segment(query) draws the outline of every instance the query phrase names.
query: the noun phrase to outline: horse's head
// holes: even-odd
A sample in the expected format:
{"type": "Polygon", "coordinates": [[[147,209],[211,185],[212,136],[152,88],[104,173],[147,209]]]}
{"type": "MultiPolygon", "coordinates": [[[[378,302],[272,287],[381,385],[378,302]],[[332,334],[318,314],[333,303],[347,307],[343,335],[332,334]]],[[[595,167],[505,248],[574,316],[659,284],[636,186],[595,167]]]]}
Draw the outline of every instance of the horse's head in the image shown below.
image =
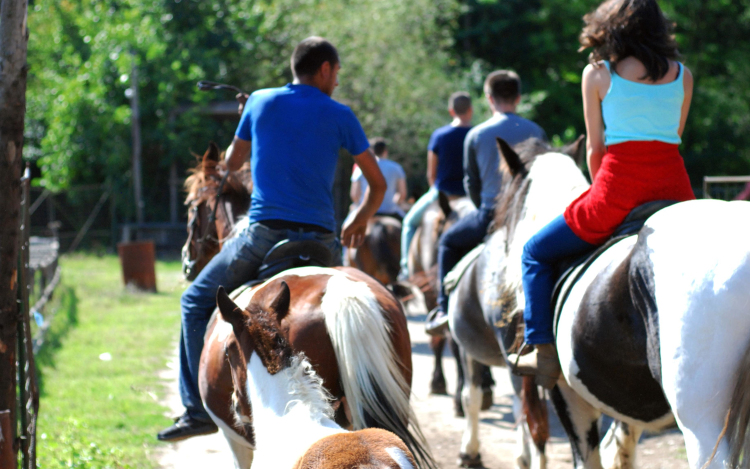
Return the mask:
{"type": "MultiPolygon", "coordinates": [[[[581,136],[574,143],[557,151],[540,139],[529,139],[513,148],[500,138],[496,139],[501,160],[500,169],[503,174],[503,184],[496,206],[494,229],[506,229],[506,249],[508,264],[505,280],[508,294],[521,294],[521,256],[523,247],[527,240],[556,217],[562,214],[567,206],[571,202],[587,188],[588,184],[578,164],[584,142],[581,136]]],[[[522,300],[518,306],[523,307],[522,300]]]]}
{"type": "Polygon", "coordinates": [[[239,171],[229,173],[217,147],[212,141],[209,147],[195,168],[191,169],[191,175],[185,180],[185,187],[188,194],[185,204],[189,206],[188,223],[188,238],[182,249],[183,276],[188,280],[193,280],[208,262],[212,258],[218,253],[225,238],[229,236],[238,217],[246,213],[249,207],[252,185],[249,164],[245,164],[239,171]]]}
{"type": "Polygon", "coordinates": [[[274,375],[283,369],[288,367],[293,353],[291,347],[280,329],[279,322],[289,310],[290,294],[288,286],[282,281],[277,295],[271,300],[269,308],[265,308],[255,299],[244,311],[232,301],[221,286],[217,293],[217,302],[222,318],[232,326],[234,337],[226,341],[226,354],[230,367],[233,384],[232,409],[235,415],[237,426],[245,431],[245,435],[254,440],[252,412],[248,391],[248,366],[253,355],[257,355],[263,365],[270,374],[274,375]]]}
{"type": "Polygon", "coordinates": [[[330,396],[323,387],[323,383],[303,354],[294,352],[280,324],[290,311],[290,289],[286,282],[278,281],[270,283],[255,292],[248,306],[243,310],[232,301],[221,286],[217,293],[217,303],[222,318],[232,326],[234,338],[227,340],[226,353],[230,366],[233,384],[232,406],[237,420],[245,429],[247,435],[254,435],[252,411],[252,393],[272,408],[277,404],[276,412],[285,413],[291,409],[289,402],[301,403],[311,410],[331,418],[330,396]],[[259,378],[258,370],[262,370],[259,378]]]}

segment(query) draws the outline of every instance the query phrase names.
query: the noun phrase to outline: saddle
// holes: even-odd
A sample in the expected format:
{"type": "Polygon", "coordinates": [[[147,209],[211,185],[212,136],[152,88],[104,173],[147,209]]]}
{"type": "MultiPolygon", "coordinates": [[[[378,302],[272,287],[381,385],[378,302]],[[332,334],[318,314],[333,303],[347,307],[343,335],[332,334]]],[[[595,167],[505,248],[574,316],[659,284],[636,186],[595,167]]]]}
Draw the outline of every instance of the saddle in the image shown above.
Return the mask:
{"type": "Polygon", "coordinates": [[[658,211],[676,203],[678,201],[666,200],[648,202],[633,209],[623,222],[616,230],[607,242],[594,250],[579,257],[572,258],[564,261],[559,265],[558,269],[561,273],[556,281],[551,300],[551,305],[554,313],[553,320],[553,331],[556,338],[558,326],[563,306],[573,287],[588,269],[607,249],[625,238],[637,235],[647,219],[658,211]]]}
{"type": "Polygon", "coordinates": [[[301,240],[297,241],[283,240],[275,245],[265,256],[259,270],[257,279],[250,283],[254,285],[274,276],[279,273],[285,270],[297,267],[309,266],[330,267],[332,264],[332,255],[329,249],[321,242],[314,240],[301,240]]]}

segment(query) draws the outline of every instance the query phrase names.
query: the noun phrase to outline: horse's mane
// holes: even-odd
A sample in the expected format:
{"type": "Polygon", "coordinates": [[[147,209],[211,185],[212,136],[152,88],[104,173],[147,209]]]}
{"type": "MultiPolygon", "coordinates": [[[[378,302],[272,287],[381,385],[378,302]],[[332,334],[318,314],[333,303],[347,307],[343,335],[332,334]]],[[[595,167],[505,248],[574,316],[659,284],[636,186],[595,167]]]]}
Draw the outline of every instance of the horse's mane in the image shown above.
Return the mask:
{"type": "Polygon", "coordinates": [[[523,169],[513,176],[505,163],[500,165],[503,181],[502,188],[497,198],[492,232],[504,227],[507,229],[507,240],[512,239],[515,227],[523,216],[524,202],[528,193],[531,180],[527,177],[531,166],[538,156],[555,150],[548,143],[537,138],[530,138],[514,147],[523,165],[523,169]]]}
{"type": "MultiPolygon", "coordinates": [[[[203,202],[213,200],[217,197],[218,189],[222,179],[228,170],[222,154],[219,162],[196,155],[199,164],[189,170],[190,175],[185,180],[184,187],[188,195],[185,202],[186,204],[203,202]]],[[[223,188],[222,193],[249,200],[249,197],[253,190],[250,163],[246,162],[239,170],[230,173],[223,188]]]]}
{"type": "Polygon", "coordinates": [[[256,304],[250,304],[247,309],[252,318],[247,323],[248,331],[256,343],[255,352],[261,360],[266,369],[273,375],[286,371],[289,382],[288,394],[290,398],[287,408],[287,412],[299,406],[308,410],[311,417],[321,418],[322,417],[333,418],[334,412],[331,405],[333,398],[323,385],[323,380],[316,372],[304,353],[294,352],[289,343],[282,333],[275,315],[256,304]]]}

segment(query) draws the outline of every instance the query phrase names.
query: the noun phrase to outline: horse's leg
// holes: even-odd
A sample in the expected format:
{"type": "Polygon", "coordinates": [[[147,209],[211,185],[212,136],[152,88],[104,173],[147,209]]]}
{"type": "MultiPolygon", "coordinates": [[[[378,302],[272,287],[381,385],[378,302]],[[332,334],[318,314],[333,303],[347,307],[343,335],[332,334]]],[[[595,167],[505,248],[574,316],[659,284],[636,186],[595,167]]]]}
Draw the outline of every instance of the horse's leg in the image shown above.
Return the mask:
{"type": "Polygon", "coordinates": [[[443,336],[432,336],[430,340],[430,344],[435,360],[435,365],[431,382],[430,393],[433,394],[443,395],[447,394],[447,388],[442,365],[442,360],[443,350],[447,339],[443,336]]]}
{"type": "Polygon", "coordinates": [[[481,410],[486,410],[490,409],[493,403],[493,386],[496,384],[492,376],[490,367],[485,365],[481,365],[481,385],[483,394],[482,399],[481,410]]]}
{"type": "Polygon", "coordinates": [[[550,392],[552,401],[559,419],[569,438],[575,467],[589,469],[602,469],[599,451],[599,438],[598,419],[602,414],[579,395],[563,380],[559,380],[557,386],[550,392]]]}
{"type": "Polygon", "coordinates": [[[635,467],[635,456],[636,446],[642,433],[643,429],[626,423],[615,420],[606,434],[602,441],[601,459],[603,467],[610,469],[629,469],[635,467]]]}
{"type": "Polygon", "coordinates": [[[463,407],[466,419],[466,424],[461,443],[459,459],[459,463],[461,467],[482,467],[481,457],[479,450],[480,445],[479,440],[479,431],[478,427],[482,396],[481,383],[481,365],[466,353],[462,353],[461,357],[462,359],[466,376],[462,392],[463,407]]]}
{"type": "Polygon", "coordinates": [[[456,417],[465,417],[464,413],[461,396],[465,381],[465,376],[462,364],[460,347],[456,341],[449,336],[449,345],[453,355],[456,359],[457,379],[454,397],[454,413],[456,417]]]}
{"type": "MultiPolygon", "coordinates": [[[[546,460],[545,447],[548,437],[548,421],[546,413],[546,401],[538,399],[523,404],[524,379],[529,379],[514,375],[508,370],[514,390],[513,401],[513,412],[517,425],[517,436],[515,453],[516,459],[516,468],[521,469],[546,469],[546,460]],[[530,428],[529,419],[535,428],[539,443],[535,442],[534,435],[530,428]],[[544,411],[534,411],[533,406],[545,406],[544,411]],[[539,434],[540,429],[543,435],[539,434]]],[[[532,381],[525,386],[535,386],[532,381]]]]}
{"type": "Polygon", "coordinates": [[[236,469],[250,469],[252,463],[254,451],[252,447],[250,447],[248,443],[238,441],[222,429],[222,432],[233,454],[236,469]]]}

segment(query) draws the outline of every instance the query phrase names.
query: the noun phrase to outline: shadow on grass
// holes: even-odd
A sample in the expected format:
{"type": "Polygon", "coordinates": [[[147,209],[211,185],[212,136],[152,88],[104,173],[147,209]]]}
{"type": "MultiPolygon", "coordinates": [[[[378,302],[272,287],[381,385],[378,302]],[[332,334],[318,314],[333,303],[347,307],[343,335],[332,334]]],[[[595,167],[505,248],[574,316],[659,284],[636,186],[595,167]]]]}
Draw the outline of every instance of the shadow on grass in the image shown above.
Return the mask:
{"type": "Polygon", "coordinates": [[[55,359],[56,353],[62,345],[62,342],[67,335],[78,323],[78,300],[74,288],[67,286],[63,286],[56,294],[59,299],[59,305],[50,325],[45,334],[43,343],[35,357],[38,383],[41,395],[45,395],[44,380],[44,369],[49,368],[55,369],[55,359]]]}

